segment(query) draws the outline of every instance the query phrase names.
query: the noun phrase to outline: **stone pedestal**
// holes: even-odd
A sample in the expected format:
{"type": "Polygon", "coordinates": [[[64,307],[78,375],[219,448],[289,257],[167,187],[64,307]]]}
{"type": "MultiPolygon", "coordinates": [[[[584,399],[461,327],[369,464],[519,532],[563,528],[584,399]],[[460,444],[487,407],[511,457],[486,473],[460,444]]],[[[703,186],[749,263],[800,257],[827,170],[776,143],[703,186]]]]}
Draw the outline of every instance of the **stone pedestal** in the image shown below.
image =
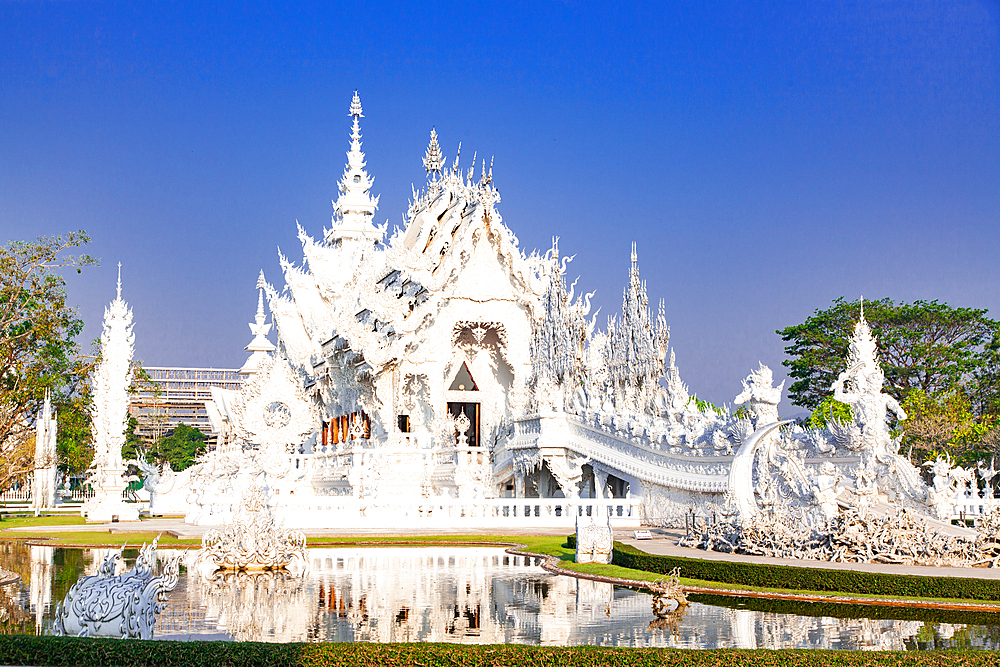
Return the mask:
{"type": "Polygon", "coordinates": [[[123,502],[123,494],[127,486],[122,478],[125,469],[102,469],[97,476],[97,486],[94,497],[85,502],[82,509],[88,523],[103,523],[117,521],[139,521],[139,504],[123,502]]]}

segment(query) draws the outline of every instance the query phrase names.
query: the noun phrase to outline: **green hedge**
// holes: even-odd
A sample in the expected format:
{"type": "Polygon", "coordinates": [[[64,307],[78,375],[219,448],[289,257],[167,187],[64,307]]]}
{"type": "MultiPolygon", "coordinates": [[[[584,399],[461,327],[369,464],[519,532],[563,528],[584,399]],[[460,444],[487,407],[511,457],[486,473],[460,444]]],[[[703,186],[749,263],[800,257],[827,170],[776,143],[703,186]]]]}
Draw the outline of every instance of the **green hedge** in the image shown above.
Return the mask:
{"type": "Polygon", "coordinates": [[[944,623],[970,625],[1000,626],[1000,613],[888,605],[873,605],[830,602],[811,602],[805,601],[692,593],[688,595],[688,601],[719,607],[734,608],[777,614],[792,614],[800,616],[840,618],[863,618],[881,620],[917,621],[927,623],[944,623]]]}
{"type": "Polygon", "coordinates": [[[671,572],[676,567],[681,567],[681,577],[746,586],[827,592],[839,592],[872,595],[1000,601],[1000,580],[876,573],[855,571],[710,560],[649,554],[626,544],[614,542],[613,564],[632,569],[664,574],[671,572]]]}
{"type": "Polygon", "coordinates": [[[514,645],[465,646],[442,644],[309,644],[297,643],[283,644],[212,642],[183,642],[17,636],[0,636],[0,664],[49,666],[192,667],[335,666],[444,666],[497,667],[508,665],[519,667],[583,667],[611,665],[615,667],[650,667],[664,665],[675,667],[821,667],[840,665],[854,667],[983,667],[997,665],[997,655],[992,652],[949,651],[945,652],[875,652],[768,650],[716,650],[638,649],[584,647],[541,647],[514,645]]]}

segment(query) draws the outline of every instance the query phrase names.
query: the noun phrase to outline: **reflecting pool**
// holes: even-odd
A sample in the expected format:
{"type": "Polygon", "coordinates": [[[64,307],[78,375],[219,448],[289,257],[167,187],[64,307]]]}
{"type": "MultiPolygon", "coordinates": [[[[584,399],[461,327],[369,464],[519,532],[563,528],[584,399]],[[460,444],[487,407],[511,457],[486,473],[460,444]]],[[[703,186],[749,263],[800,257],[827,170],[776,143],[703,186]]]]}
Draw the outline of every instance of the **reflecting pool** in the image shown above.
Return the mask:
{"type": "MultiPolygon", "coordinates": [[[[546,573],[535,559],[509,555],[499,547],[435,547],[309,548],[311,568],[304,578],[278,573],[227,573],[205,581],[192,568],[195,550],[187,552],[180,580],[155,626],[157,638],[272,641],[321,641],[502,643],[697,648],[810,648],[861,649],[1000,648],[1000,615],[855,606],[794,604],[711,596],[693,596],[691,604],[663,619],[653,616],[651,595],[606,584],[546,573]]],[[[50,634],[55,606],[78,577],[95,572],[106,551],[24,546],[0,543],[0,563],[22,575],[22,584],[4,587],[0,608],[0,632],[50,634]]],[[[163,561],[177,552],[162,549],[157,556],[163,561]]],[[[137,553],[125,551],[129,566],[137,553]]]]}

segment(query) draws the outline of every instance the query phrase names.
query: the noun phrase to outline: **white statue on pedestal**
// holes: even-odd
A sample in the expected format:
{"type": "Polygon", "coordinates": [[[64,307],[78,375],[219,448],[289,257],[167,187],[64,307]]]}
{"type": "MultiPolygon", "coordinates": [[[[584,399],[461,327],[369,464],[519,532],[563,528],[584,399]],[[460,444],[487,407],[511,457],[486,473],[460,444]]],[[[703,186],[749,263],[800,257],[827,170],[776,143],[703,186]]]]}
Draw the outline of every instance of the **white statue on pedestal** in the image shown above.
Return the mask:
{"type": "Polygon", "coordinates": [[[607,564],[611,562],[613,553],[613,535],[609,520],[605,517],[605,523],[598,524],[591,515],[589,522],[584,523],[577,519],[576,532],[576,563],[598,563],[607,564]]]}
{"type": "Polygon", "coordinates": [[[95,495],[84,503],[82,511],[91,522],[134,521],[139,519],[138,504],[123,502],[122,494],[126,487],[123,477],[126,467],[122,459],[121,450],[124,445],[129,403],[128,388],[132,379],[131,363],[134,349],[134,335],[132,331],[132,311],[121,297],[120,263],[116,298],[105,311],[104,326],[101,338],[101,357],[94,375],[94,402],[91,412],[95,456],[88,473],[89,481],[94,487],[95,495]]]}
{"type": "Polygon", "coordinates": [[[32,508],[37,509],[54,507],[56,502],[55,493],[57,465],[57,420],[55,412],[51,408],[50,393],[46,390],[43,409],[36,421],[35,460],[34,478],[32,485],[32,508]]]}
{"type": "Polygon", "coordinates": [[[840,483],[841,476],[834,465],[828,461],[824,461],[819,468],[819,472],[813,479],[813,494],[815,500],[822,510],[825,520],[829,523],[837,515],[838,509],[837,497],[843,488],[840,483]]]}

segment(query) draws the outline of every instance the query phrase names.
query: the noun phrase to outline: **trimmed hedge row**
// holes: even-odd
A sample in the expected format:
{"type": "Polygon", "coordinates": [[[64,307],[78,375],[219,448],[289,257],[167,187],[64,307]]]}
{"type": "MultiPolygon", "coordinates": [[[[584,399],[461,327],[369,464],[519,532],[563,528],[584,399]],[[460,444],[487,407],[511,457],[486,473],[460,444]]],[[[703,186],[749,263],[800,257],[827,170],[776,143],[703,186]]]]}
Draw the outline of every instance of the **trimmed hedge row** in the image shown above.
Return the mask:
{"type": "Polygon", "coordinates": [[[498,667],[506,665],[521,667],[585,667],[611,665],[618,667],[776,667],[826,667],[830,666],[867,667],[983,667],[997,665],[997,654],[988,651],[874,652],[722,649],[718,650],[639,649],[582,647],[543,647],[512,645],[467,646],[443,644],[371,644],[367,643],[285,644],[210,642],[184,642],[20,636],[0,636],[0,664],[49,666],[192,667],[310,667],[348,665],[355,667],[380,666],[440,666],[498,667]]]}
{"type": "Polygon", "coordinates": [[[872,605],[829,602],[813,602],[767,598],[745,597],[692,593],[688,595],[688,601],[719,607],[744,609],[766,613],[787,614],[810,617],[846,618],[866,618],[876,620],[890,620],[969,625],[1000,626],[1000,613],[886,605],[872,605]]]}
{"type": "Polygon", "coordinates": [[[879,573],[698,559],[650,554],[620,542],[615,542],[612,563],[624,567],[667,575],[674,567],[681,567],[681,577],[747,586],[823,592],[836,592],[890,596],[962,599],[994,601],[1000,600],[1000,580],[879,573]]]}

